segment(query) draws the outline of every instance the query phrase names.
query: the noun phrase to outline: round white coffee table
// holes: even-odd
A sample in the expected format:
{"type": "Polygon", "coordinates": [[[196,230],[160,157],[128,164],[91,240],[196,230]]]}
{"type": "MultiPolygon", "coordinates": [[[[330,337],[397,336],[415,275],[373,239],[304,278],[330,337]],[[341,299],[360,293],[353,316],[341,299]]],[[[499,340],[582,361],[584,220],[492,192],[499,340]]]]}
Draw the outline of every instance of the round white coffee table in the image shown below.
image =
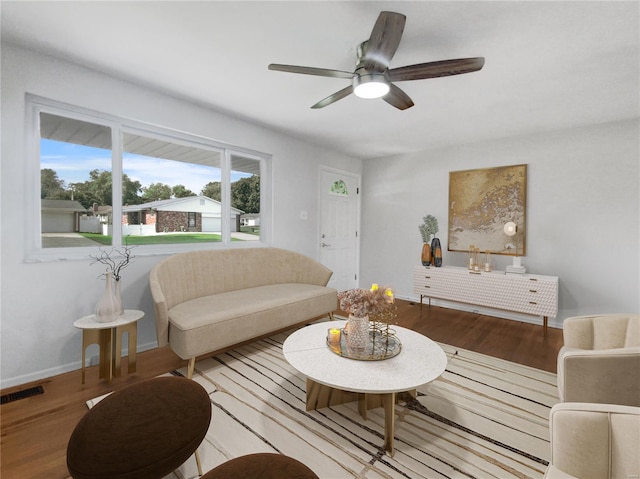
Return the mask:
{"type": "Polygon", "coordinates": [[[307,377],[306,409],[311,410],[357,400],[359,412],[366,421],[366,410],[376,407],[384,406],[385,422],[385,449],[393,456],[394,422],[394,409],[397,393],[408,392],[415,397],[417,387],[428,383],[439,377],[446,369],[447,359],[443,349],[428,338],[414,331],[397,326],[392,326],[403,347],[397,356],[379,361],[356,360],[343,357],[331,351],[326,343],[327,332],[328,328],[343,328],[347,321],[332,321],[313,324],[297,330],[286,339],[283,345],[283,354],[292,367],[307,377]]]}

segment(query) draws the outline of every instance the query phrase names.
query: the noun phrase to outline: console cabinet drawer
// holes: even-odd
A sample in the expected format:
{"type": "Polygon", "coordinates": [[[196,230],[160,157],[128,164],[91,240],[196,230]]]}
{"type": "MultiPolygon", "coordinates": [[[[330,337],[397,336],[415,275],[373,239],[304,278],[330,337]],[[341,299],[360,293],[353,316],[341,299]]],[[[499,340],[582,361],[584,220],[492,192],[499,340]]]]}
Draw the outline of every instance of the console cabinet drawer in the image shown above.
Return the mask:
{"type": "Polygon", "coordinates": [[[533,275],[507,275],[498,273],[472,272],[465,268],[456,267],[426,268],[420,265],[414,268],[414,293],[421,296],[458,302],[545,317],[556,317],[558,306],[558,278],[553,276],[533,275]]]}

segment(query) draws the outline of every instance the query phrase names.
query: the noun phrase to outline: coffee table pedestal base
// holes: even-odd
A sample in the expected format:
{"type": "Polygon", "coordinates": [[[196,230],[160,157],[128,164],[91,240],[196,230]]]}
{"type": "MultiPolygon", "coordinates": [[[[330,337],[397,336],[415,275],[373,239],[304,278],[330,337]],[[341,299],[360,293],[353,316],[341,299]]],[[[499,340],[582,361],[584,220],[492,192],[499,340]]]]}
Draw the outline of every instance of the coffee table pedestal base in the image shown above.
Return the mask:
{"type": "Polygon", "coordinates": [[[384,407],[384,420],[385,424],[384,441],[384,449],[393,457],[394,451],[395,413],[394,409],[399,395],[409,394],[412,398],[416,398],[416,389],[400,393],[360,393],[347,391],[327,386],[307,378],[306,383],[306,411],[358,401],[358,413],[367,421],[367,410],[380,407],[384,407]]]}

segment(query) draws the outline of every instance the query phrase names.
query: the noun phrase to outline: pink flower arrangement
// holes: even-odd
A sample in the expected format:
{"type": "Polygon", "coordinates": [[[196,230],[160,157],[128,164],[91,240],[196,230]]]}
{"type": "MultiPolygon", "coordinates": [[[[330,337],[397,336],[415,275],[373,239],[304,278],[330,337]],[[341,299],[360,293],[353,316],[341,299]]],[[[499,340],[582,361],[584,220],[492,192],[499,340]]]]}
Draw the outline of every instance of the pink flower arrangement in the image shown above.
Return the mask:
{"type": "Polygon", "coordinates": [[[362,289],[354,289],[343,291],[338,293],[338,297],[340,305],[340,309],[356,317],[363,317],[369,315],[374,315],[382,313],[393,301],[393,292],[388,288],[379,288],[377,284],[373,284],[370,290],[362,289]]]}

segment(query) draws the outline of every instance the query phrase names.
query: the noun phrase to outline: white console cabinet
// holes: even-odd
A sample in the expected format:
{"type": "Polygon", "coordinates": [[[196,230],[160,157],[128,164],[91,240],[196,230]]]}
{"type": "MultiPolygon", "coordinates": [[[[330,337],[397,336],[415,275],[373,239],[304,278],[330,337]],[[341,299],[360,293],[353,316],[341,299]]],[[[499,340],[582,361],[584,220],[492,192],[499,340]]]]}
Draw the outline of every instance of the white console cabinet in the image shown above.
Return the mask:
{"type": "Polygon", "coordinates": [[[556,318],[558,309],[558,278],[553,276],[534,275],[530,274],[518,275],[508,275],[503,272],[475,272],[463,267],[426,267],[419,265],[414,268],[414,293],[419,294],[421,305],[424,297],[439,299],[481,306],[543,317],[543,330],[546,335],[549,317],[556,318]]]}

